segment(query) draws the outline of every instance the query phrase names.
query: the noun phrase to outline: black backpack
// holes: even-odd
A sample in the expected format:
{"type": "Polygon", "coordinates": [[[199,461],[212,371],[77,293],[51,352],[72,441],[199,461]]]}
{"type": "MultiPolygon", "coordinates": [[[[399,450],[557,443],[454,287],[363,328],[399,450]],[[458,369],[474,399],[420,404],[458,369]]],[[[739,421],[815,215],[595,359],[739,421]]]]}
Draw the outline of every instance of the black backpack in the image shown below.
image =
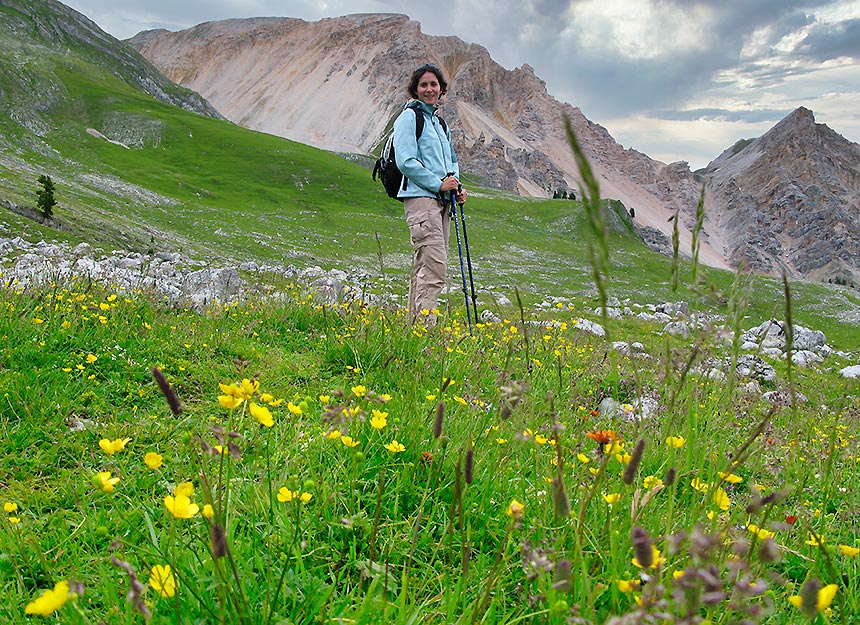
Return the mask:
{"type": "MultiPolygon", "coordinates": [[[[375,163],[372,175],[374,182],[378,178],[382,183],[389,197],[402,201],[402,198],[397,198],[400,188],[406,189],[407,180],[399,169],[396,164],[392,130],[385,142],[381,155],[375,163]]],[[[416,116],[416,143],[422,135],[425,123],[424,116],[418,109],[419,103],[412,102],[406,106],[413,110],[416,116]]],[[[448,131],[443,119],[437,116],[443,130],[448,131]]]]}

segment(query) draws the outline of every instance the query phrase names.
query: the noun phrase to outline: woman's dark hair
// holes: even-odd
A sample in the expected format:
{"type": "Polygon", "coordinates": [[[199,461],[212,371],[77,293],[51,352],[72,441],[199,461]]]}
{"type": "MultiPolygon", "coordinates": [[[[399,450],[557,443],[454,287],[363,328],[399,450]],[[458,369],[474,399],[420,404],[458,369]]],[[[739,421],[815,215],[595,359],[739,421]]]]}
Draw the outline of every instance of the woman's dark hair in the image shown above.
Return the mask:
{"type": "Polygon", "coordinates": [[[447,93],[448,83],[444,78],[441,70],[436,65],[427,63],[419,66],[413,72],[407,87],[408,94],[413,98],[418,99],[417,87],[421,78],[425,73],[430,72],[435,75],[441,88],[440,95],[444,95],[447,93]]]}

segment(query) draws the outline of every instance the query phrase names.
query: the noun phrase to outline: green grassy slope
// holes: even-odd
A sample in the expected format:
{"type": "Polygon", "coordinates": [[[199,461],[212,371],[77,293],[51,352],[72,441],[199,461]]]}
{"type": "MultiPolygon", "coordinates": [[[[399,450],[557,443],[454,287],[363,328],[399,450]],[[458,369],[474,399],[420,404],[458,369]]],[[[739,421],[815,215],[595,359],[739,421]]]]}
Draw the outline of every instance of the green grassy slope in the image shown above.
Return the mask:
{"type": "MultiPolygon", "coordinates": [[[[61,46],[6,30],[0,33],[0,76],[0,102],[0,201],[34,207],[38,175],[48,173],[57,185],[55,217],[62,230],[36,224],[4,209],[0,211],[0,226],[7,235],[21,235],[33,239],[84,241],[105,249],[172,251],[221,264],[248,260],[329,268],[362,269],[374,277],[381,272],[395,278],[406,275],[410,251],[400,203],[388,199],[366,169],[333,154],[160,103],[119,77],[109,61],[99,65],[92,50],[64,38],[61,46]],[[96,129],[112,141],[94,136],[87,129],[96,129]]],[[[483,293],[498,291],[513,299],[516,286],[526,305],[555,295],[593,306],[594,291],[586,244],[589,233],[579,202],[560,200],[528,200],[475,189],[466,209],[475,275],[483,293]]],[[[690,292],[671,292],[672,260],[647,250],[623,225],[612,233],[610,295],[643,303],[692,298],[690,292]]],[[[850,348],[853,324],[833,321],[835,314],[858,307],[857,293],[813,284],[797,284],[793,289],[795,322],[820,328],[850,348]]],[[[751,322],[782,315],[782,283],[761,279],[750,285],[751,322]]],[[[734,276],[726,272],[703,271],[709,285],[697,299],[702,307],[725,308],[734,276]]],[[[452,269],[456,271],[456,249],[452,232],[452,269]]]]}

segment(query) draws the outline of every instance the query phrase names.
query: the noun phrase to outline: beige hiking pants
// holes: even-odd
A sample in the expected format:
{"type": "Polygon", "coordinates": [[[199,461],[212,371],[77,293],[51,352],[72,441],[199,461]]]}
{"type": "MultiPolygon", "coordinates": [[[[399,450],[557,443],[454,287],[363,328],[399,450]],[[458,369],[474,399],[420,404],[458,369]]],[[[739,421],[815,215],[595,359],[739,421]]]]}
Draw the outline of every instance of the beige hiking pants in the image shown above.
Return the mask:
{"type": "Polygon", "coordinates": [[[422,310],[432,310],[437,308],[439,296],[445,285],[450,225],[450,211],[449,207],[433,197],[405,198],[404,203],[407,224],[409,227],[413,253],[408,305],[414,319],[419,319],[431,326],[435,321],[435,315],[422,314],[422,310]]]}

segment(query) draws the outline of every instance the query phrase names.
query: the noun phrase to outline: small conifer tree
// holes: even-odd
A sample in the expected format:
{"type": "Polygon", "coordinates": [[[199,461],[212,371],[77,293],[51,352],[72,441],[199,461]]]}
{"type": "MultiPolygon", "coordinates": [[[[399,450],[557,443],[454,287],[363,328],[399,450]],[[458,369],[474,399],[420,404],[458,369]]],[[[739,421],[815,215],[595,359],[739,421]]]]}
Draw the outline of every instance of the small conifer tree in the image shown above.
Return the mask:
{"type": "Polygon", "coordinates": [[[52,218],[53,213],[53,208],[57,203],[54,197],[55,186],[50,177],[46,175],[41,175],[38,180],[42,187],[37,194],[38,198],[37,203],[38,208],[46,219],[52,218]]]}

